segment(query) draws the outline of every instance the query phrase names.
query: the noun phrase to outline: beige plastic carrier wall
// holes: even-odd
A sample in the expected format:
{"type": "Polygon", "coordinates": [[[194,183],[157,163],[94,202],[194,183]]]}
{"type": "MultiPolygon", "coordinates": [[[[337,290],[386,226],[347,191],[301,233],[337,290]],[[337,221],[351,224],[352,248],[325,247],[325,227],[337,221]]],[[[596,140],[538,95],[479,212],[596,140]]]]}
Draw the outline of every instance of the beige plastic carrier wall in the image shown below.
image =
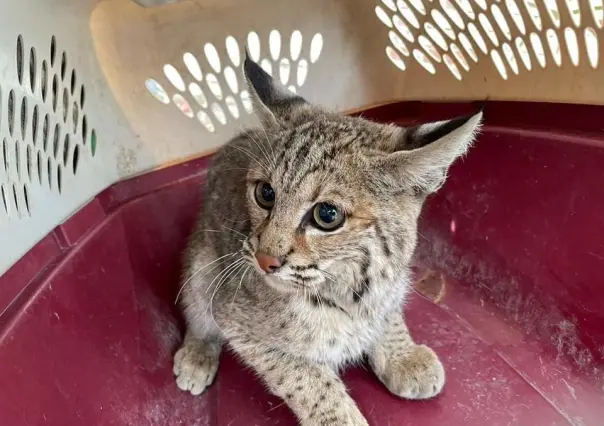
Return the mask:
{"type": "Polygon", "coordinates": [[[160,0],[2,0],[0,19],[0,271],[1,275],[38,241],[107,186],[119,180],[147,170],[211,152],[237,132],[255,123],[240,69],[246,45],[253,59],[290,89],[319,104],[345,112],[399,100],[511,99],[603,104],[604,98],[604,74],[601,69],[603,12],[602,0],[188,0],[172,2],[160,0]]]}

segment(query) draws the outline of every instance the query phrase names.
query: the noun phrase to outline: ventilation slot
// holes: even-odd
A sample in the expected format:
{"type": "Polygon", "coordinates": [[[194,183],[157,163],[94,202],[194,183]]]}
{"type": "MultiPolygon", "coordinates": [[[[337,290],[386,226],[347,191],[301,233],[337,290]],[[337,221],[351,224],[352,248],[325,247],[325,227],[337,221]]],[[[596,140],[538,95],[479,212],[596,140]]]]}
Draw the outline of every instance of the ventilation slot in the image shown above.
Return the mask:
{"type": "MultiPolygon", "coordinates": [[[[255,32],[249,32],[245,40],[247,45],[242,46],[233,36],[227,36],[223,47],[210,43],[205,43],[201,52],[187,52],[183,54],[184,67],[180,69],[171,64],[164,64],[163,71],[165,80],[160,81],[150,78],[145,81],[146,90],[163,105],[173,103],[187,118],[196,119],[209,132],[215,132],[218,125],[226,125],[231,121],[240,119],[243,111],[251,115],[252,105],[248,92],[242,89],[246,86],[240,69],[243,61],[242,52],[248,51],[251,59],[259,63],[263,69],[291,91],[297,93],[307,80],[310,66],[318,61],[323,49],[323,38],[321,34],[315,34],[308,39],[297,29],[287,36],[276,30],[271,30],[265,38],[266,43],[263,47],[260,36],[255,32]],[[185,81],[192,79],[196,81],[185,86],[185,81]],[[308,52],[308,56],[304,57],[304,52],[308,52]],[[307,48],[303,48],[306,40],[307,48]]],[[[389,28],[394,26],[383,6],[390,10],[397,9],[394,3],[385,3],[376,7],[376,14],[389,28]]],[[[402,51],[407,48],[397,34],[396,47],[402,51]]],[[[392,60],[397,60],[395,55],[386,52],[392,60]]]]}

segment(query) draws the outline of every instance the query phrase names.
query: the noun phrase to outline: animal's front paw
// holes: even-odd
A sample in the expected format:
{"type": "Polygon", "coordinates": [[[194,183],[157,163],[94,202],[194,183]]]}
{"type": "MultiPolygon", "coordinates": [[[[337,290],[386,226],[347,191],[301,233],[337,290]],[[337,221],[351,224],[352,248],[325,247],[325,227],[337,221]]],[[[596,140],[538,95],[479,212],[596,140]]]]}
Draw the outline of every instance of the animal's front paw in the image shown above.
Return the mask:
{"type": "Polygon", "coordinates": [[[203,342],[199,341],[186,341],[174,356],[173,371],[176,377],[176,383],[181,390],[188,391],[195,395],[201,394],[213,381],[216,375],[219,360],[217,355],[205,348],[203,342]]]}
{"type": "Polygon", "coordinates": [[[413,345],[405,355],[387,359],[383,364],[383,368],[376,372],[379,378],[392,393],[398,396],[408,399],[427,399],[438,395],[441,391],[445,382],[445,373],[444,368],[438,357],[434,351],[425,345],[413,345]]]}

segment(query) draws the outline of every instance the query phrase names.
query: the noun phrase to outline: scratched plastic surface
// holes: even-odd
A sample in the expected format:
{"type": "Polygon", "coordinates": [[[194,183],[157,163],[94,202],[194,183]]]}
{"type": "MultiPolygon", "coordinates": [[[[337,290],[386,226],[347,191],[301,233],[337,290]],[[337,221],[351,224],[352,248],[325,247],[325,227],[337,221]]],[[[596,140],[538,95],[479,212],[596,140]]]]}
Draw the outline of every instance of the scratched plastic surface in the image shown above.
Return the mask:
{"type": "MultiPolygon", "coordinates": [[[[596,123],[604,110],[598,107],[554,106],[492,103],[487,105],[485,130],[469,156],[452,169],[450,179],[440,193],[429,200],[423,215],[416,263],[418,275],[428,270],[441,275],[443,286],[435,302],[415,293],[406,309],[407,322],[417,341],[430,345],[439,353],[448,372],[444,393],[431,401],[411,402],[392,397],[366,367],[346,370],[344,380],[371,425],[599,425],[604,414],[601,374],[604,339],[603,297],[604,233],[604,143],[596,123]]],[[[178,285],[179,257],[201,201],[200,187],[209,159],[199,159],[127,181],[108,189],[41,242],[0,280],[0,425],[218,425],[223,426],[296,425],[283,402],[267,394],[258,379],[227,352],[223,355],[217,380],[206,394],[197,398],[176,389],[170,362],[183,328],[173,301],[178,285]]],[[[467,111],[468,105],[436,105],[402,104],[366,113],[375,119],[409,121],[441,118],[467,111]]]]}

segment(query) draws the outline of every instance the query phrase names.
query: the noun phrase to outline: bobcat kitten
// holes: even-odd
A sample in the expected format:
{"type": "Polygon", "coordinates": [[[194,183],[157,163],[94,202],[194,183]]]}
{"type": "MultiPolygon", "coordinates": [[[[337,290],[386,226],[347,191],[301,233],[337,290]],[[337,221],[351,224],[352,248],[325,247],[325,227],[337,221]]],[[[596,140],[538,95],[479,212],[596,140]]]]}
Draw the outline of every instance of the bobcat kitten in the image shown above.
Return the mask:
{"type": "Polygon", "coordinates": [[[270,391],[285,401],[303,425],[342,425],[359,426],[368,424],[338,376],[338,370],[367,356],[374,373],[394,395],[410,399],[425,399],[439,394],[446,379],[442,364],[431,348],[413,343],[402,316],[402,305],[410,287],[409,266],[416,242],[417,220],[425,197],[443,185],[450,164],[469,149],[483,114],[408,128],[378,124],[359,118],[337,115],[314,106],[280,86],[254,62],[247,58],[243,67],[262,128],[237,137],[219,150],[208,173],[204,206],[187,248],[180,299],[188,327],[184,342],[173,358],[177,385],[197,396],[213,382],[224,343],[263,379],[270,391]]]}

